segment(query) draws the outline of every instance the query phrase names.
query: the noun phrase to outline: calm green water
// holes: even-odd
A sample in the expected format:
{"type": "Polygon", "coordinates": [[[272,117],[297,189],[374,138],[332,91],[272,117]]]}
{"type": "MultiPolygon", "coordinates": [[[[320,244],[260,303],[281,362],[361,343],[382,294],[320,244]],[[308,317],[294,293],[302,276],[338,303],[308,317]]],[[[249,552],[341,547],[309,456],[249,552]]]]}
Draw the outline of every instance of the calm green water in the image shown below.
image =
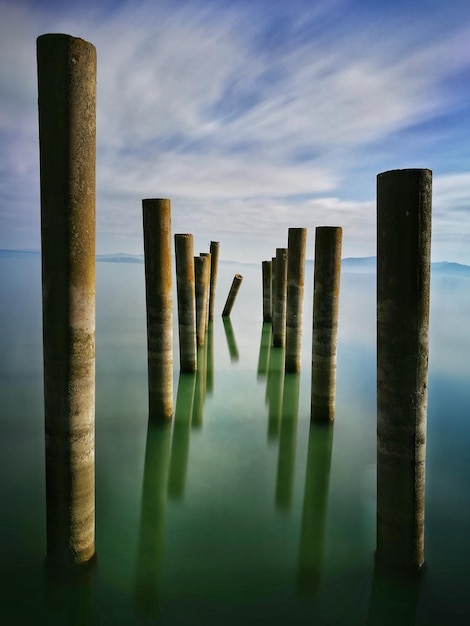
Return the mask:
{"type": "Polygon", "coordinates": [[[375,276],[364,274],[342,274],[336,416],[334,428],[310,428],[309,414],[312,288],[311,268],[307,270],[301,375],[283,377],[281,351],[269,349],[269,329],[262,324],[261,267],[220,264],[216,314],[207,347],[200,357],[207,367],[195,377],[179,376],[176,319],[175,324],[175,419],[171,429],[148,429],[145,310],[143,265],[97,263],[96,460],[96,567],[75,583],[47,579],[45,568],[45,505],[40,268],[39,259],[0,259],[0,450],[2,462],[0,532],[2,546],[0,624],[399,624],[470,624],[470,497],[470,384],[469,280],[433,278],[429,392],[426,521],[426,569],[417,587],[390,586],[374,574],[375,518],[375,276]],[[229,324],[223,324],[220,314],[235,271],[245,276],[229,324]]]}

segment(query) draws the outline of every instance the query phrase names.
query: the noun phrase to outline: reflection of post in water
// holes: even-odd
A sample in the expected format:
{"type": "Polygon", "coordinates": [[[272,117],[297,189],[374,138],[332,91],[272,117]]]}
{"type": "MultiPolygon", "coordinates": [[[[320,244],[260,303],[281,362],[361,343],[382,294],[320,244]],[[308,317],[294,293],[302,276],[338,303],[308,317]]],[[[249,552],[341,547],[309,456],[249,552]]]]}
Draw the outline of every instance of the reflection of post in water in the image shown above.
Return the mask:
{"type": "Polygon", "coordinates": [[[301,532],[298,571],[297,586],[298,591],[304,595],[314,595],[318,589],[321,581],[329,486],[333,436],[333,423],[320,424],[316,423],[311,423],[309,434],[307,463],[304,494],[301,532]]]}
{"type": "Polygon", "coordinates": [[[283,348],[276,348],[272,347],[270,351],[269,367],[267,378],[266,394],[268,403],[268,441],[278,440],[279,435],[283,396],[285,352],[283,348]]]}
{"type": "Polygon", "coordinates": [[[195,393],[196,377],[196,373],[186,374],[180,372],[177,395],[171,453],[168,490],[169,496],[177,498],[182,498],[184,494],[186,476],[189,451],[190,433],[195,393]]]}
{"type": "Polygon", "coordinates": [[[418,604],[420,584],[420,578],[401,579],[401,580],[384,577],[378,570],[377,565],[374,570],[367,622],[367,626],[414,626],[416,622],[417,604],[418,604]]]}
{"type": "Polygon", "coordinates": [[[296,442],[298,408],[300,377],[300,373],[285,373],[284,382],[279,448],[276,491],[276,504],[278,508],[287,509],[291,506],[295,466],[296,442]]]}
{"type": "Polygon", "coordinates": [[[231,317],[223,317],[223,322],[227,343],[229,350],[230,356],[232,361],[239,361],[239,355],[238,348],[236,342],[232,324],[230,318],[231,317]]]}
{"type": "Polygon", "coordinates": [[[151,618],[157,617],[159,612],[159,592],[161,577],[161,567],[163,551],[169,462],[171,437],[171,424],[149,422],[147,434],[142,495],[140,523],[137,554],[134,599],[136,611],[141,615],[151,618]]]}
{"type": "Polygon", "coordinates": [[[193,428],[201,428],[203,421],[203,410],[206,392],[207,360],[207,342],[198,348],[198,367],[196,375],[193,410],[192,415],[192,420],[191,424],[193,428]]]}
{"type": "Polygon", "coordinates": [[[264,322],[262,328],[257,372],[258,378],[266,377],[268,370],[270,353],[271,339],[271,335],[272,327],[271,323],[264,322]]]}
{"type": "Polygon", "coordinates": [[[207,355],[206,370],[207,368],[206,377],[206,387],[209,394],[213,394],[214,384],[214,340],[213,342],[214,335],[213,320],[209,320],[207,335],[207,355]]]}
{"type": "Polygon", "coordinates": [[[54,623],[68,624],[77,624],[85,626],[94,623],[93,600],[93,581],[97,560],[94,558],[72,570],[58,570],[47,562],[46,585],[46,605],[48,614],[54,617],[54,623]]]}

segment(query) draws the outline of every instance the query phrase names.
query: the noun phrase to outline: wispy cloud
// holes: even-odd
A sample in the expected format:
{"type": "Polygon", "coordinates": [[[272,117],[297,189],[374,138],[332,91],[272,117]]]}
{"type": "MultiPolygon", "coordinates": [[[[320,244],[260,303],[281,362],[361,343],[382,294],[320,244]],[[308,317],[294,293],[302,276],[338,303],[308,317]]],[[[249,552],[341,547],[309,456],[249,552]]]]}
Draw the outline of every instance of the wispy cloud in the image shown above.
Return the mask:
{"type": "MultiPolygon", "coordinates": [[[[440,34],[431,15],[421,20],[419,34],[406,18],[368,22],[364,13],[354,18],[355,2],[303,4],[304,11],[280,11],[279,4],[234,2],[221,10],[218,3],[190,1],[182,4],[126,3],[105,16],[102,11],[57,13],[53,16],[0,3],[2,19],[0,52],[8,51],[8,67],[1,70],[2,103],[0,109],[3,167],[0,173],[1,218],[10,234],[19,223],[6,205],[14,201],[13,188],[29,189],[20,200],[20,215],[34,215],[38,209],[35,37],[42,32],[69,32],[92,41],[98,49],[98,133],[97,186],[98,250],[141,252],[140,198],[152,196],[172,197],[174,228],[207,239],[227,237],[226,254],[249,253],[254,260],[270,256],[273,246],[282,245],[289,225],[343,224],[345,252],[350,255],[375,253],[375,175],[385,167],[428,166],[438,172],[446,167],[439,152],[423,154],[424,163],[417,163],[412,148],[403,155],[403,134],[413,136],[413,145],[429,145],[429,134],[419,129],[447,115],[467,110],[468,102],[461,88],[445,89],[451,80],[470,69],[470,20],[447,24],[440,34]]],[[[452,187],[440,184],[434,232],[438,242],[462,233],[453,216],[458,209],[452,187]]],[[[458,174],[465,179],[470,168],[468,160],[458,174]]]]}

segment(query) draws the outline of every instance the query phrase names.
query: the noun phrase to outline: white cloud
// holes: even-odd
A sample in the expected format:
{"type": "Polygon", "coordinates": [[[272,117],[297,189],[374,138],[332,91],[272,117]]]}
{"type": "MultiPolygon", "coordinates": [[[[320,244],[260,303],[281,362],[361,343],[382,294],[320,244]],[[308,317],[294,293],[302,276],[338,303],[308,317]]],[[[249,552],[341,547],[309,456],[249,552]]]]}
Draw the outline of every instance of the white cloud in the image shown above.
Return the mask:
{"type": "MultiPolygon", "coordinates": [[[[98,53],[98,114],[97,201],[98,249],[141,251],[140,198],[163,196],[172,197],[176,226],[186,229],[193,223],[195,232],[217,239],[217,231],[234,239],[233,250],[246,249],[254,258],[286,235],[286,228],[307,216],[312,228],[325,220],[343,225],[348,255],[373,254],[375,246],[375,200],[357,189],[374,189],[376,170],[368,155],[368,146],[382,142],[386,153],[389,138],[413,125],[467,105],[460,92],[442,89],[444,80],[470,67],[467,23],[444,32],[439,39],[423,19],[419,40],[403,21],[361,26],[353,19],[350,26],[326,19],[328,3],[317,4],[316,14],[288,15],[284,24],[287,35],[274,45],[261,34],[266,27],[255,7],[235,4],[221,12],[216,5],[190,2],[179,6],[132,2],[105,18],[92,11],[45,18],[40,12],[28,13],[16,5],[0,4],[2,19],[0,52],[8,52],[8,66],[1,69],[0,133],[7,138],[1,151],[5,158],[0,180],[0,216],[13,233],[14,214],[3,205],[15,197],[12,189],[23,189],[22,214],[37,211],[38,180],[35,37],[42,32],[70,32],[95,43],[98,53]],[[355,198],[344,184],[356,172],[355,198]]],[[[435,238],[438,242],[459,232],[452,182],[436,182],[435,238]]],[[[460,220],[467,219],[465,212],[459,211],[460,220]]]]}

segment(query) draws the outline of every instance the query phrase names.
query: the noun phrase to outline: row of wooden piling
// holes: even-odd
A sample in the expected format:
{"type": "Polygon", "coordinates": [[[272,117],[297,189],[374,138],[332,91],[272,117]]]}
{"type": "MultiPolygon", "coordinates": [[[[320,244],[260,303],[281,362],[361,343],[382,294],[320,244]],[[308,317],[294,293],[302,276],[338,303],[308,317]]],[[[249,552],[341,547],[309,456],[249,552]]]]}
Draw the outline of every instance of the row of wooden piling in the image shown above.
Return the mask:
{"type": "MultiPolygon", "coordinates": [[[[48,560],[60,566],[85,563],[94,555],[95,247],[96,57],[94,45],[67,35],[42,35],[37,42],[39,106],[44,363],[44,387],[46,450],[47,538],[48,560]]],[[[377,561],[385,569],[419,571],[424,561],[424,492],[427,386],[431,215],[431,172],[427,170],[398,170],[379,174],[377,181],[377,561]]],[[[173,412],[171,297],[171,252],[169,200],[143,200],[148,342],[149,414],[167,420],[173,412]],[[158,224],[160,210],[169,216],[158,224]]],[[[341,228],[317,228],[315,244],[315,272],[312,353],[311,419],[333,419],[334,404],[341,228]]],[[[285,372],[299,372],[304,284],[306,229],[289,229],[288,246],[276,252],[274,274],[268,262],[263,263],[263,319],[273,321],[277,345],[285,341],[285,372]]],[[[194,292],[215,293],[216,270],[208,271],[211,261],[204,254],[193,260],[190,235],[175,237],[180,324],[181,370],[194,371],[197,350],[212,312],[210,302],[199,306],[191,288],[194,270],[194,292]]],[[[228,316],[242,278],[236,276],[223,315],[228,316]]],[[[211,250],[211,260],[219,253],[211,250]]]]}

